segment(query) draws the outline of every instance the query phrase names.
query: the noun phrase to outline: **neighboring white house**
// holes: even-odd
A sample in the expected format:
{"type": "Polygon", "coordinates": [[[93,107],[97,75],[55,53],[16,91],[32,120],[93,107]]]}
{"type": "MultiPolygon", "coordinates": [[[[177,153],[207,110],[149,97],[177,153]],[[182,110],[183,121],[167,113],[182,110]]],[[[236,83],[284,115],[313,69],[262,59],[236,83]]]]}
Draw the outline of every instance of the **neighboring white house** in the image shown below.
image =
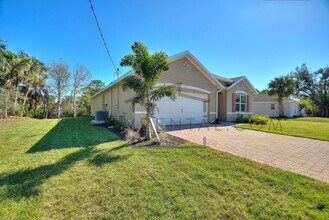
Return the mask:
{"type": "MultiPolygon", "coordinates": [[[[271,117],[278,117],[279,115],[279,107],[278,103],[277,98],[276,96],[270,96],[266,94],[255,94],[253,97],[253,107],[252,112],[255,114],[259,114],[268,115],[271,117]]],[[[305,113],[304,109],[300,105],[299,101],[288,98],[283,98],[283,103],[284,115],[288,117],[292,117],[298,115],[304,115],[305,113]]]]}

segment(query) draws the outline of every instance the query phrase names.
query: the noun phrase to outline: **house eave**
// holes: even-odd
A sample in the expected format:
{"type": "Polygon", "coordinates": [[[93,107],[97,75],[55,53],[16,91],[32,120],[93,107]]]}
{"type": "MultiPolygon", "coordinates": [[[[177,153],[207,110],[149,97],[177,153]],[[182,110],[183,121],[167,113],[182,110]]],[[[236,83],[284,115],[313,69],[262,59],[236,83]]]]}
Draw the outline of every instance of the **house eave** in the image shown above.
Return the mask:
{"type": "MultiPolygon", "coordinates": [[[[179,59],[183,57],[185,57],[197,67],[208,79],[209,80],[215,85],[217,89],[226,89],[226,87],[219,82],[206,68],[206,67],[202,65],[200,61],[198,61],[196,57],[195,57],[188,51],[183,51],[183,52],[176,54],[167,58],[169,63],[179,59]]],[[[103,89],[91,97],[92,98],[96,97],[97,96],[113,86],[117,84],[123,80],[125,78],[133,74],[134,74],[134,70],[131,70],[116,80],[112,82],[107,86],[103,89]]]]}

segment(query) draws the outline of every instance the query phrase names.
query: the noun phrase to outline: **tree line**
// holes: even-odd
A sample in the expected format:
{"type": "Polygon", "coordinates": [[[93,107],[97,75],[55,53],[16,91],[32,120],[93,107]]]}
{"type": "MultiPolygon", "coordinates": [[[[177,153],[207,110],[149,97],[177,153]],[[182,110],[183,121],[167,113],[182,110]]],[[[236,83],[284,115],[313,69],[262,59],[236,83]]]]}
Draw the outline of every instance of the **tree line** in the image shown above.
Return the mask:
{"type": "Polygon", "coordinates": [[[90,101],[92,96],[105,87],[105,84],[99,80],[91,80],[92,76],[88,68],[82,65],[78,64],[74,66],[73,71],[71,71],[69,65],[62,60],[54,61],[47,65],[36,58],[23,51],[15,53],[8,49],[4,41],[0,39],[0,117],[5,118],[12,116],[23,116],[39,118],[48,118],[75,117],[85,115],[90,115],[90,101]]]}
{"type": "Polygon", "coordinates": [[[295,70],[284,76],[276,77],[268,83],[268,88],[258,92],[262,93],[266,93],[269,95],[278,97],[280,115],[283,116],[283,107],[282,98],[292,96],[299,98],[303,107],[305,107],[306,111],[309,115],[314,116],[329,117],[329,67],[324,67],[319,69],[315,71],[310,70],[305,63],[300,66],[296,66],[295,70]]]}

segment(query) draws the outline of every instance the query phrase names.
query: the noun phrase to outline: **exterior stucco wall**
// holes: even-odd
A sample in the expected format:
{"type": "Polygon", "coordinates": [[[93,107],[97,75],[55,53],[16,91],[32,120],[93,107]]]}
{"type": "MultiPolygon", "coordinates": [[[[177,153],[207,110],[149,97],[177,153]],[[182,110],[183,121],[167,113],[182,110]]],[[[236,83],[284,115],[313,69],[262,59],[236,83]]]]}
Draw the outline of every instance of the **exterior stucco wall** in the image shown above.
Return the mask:
{"type": "Polygon", "coordinates": [[[235,121],[238,114],[242,114],[246,116],[248,116],[252,114],[253,104],[253,91],[247,86],[247,82],[244,80],[242,80],[242,81],[227,92],[227,121],[235,121]],[[248,94],[250,99],[249,104],[249,112],[232,112],[232,94],[238,92],[238,91],[242,91],[248,94]]]}
{"type": "Polygon", "coordinates": [[[91,99],[91,115],[94,116],[95,116],[95,112],[98,110],[103,110],[102,100],[102,96],[101,94],[91,99]]]}
{"type": "Polygon", "coordinates": [[[134,122],[135,113],[134,115],[134,110],[131,104],[132,96],[133,98],[134,92],[131,90],[127,90],[123,91],[122,84],[117,84],[111,88],[112,97],[111,102],[112,100],[111,110],[111,114],[115,119],[119,120],[124,120],[125,122],[126,123],[130,123],[132,126],[134,122]]]}
{"type": "Polygon", "coordinates": [[[227,91],[223,91],[218,94],[218,116],[221,121],[227,121],[227,108],[228,110],[227,103],[227,91]]]}
{"type": "Polygon", "coordinates": [[[265,103],[255,102],[253,104],[253,108],[252,110],[254,114],[258,114],[267,115],[271,117],[278,117],[279,115],[278,103],[275,101],[271,102],[267,102],[265,103]],[[271,104],[274,104],[274,109],[271,109],[271,104]]]}
{"type": "MultiPolygon", "coordinates": [[[[253,113],[256,114],[263,114],[267,115],[271,117],[279,117],[279,110],[278,103],[277,101],[274,101],[270,102],[254,102],[253,105],[253,113]],[[275,105],[275,109],[273,110],[271,110],[271,104],[273,104],[275,105]]],[[[284,115],[288,117],[292,117],[299,114],[299,104],[294,102],[283,102],[283,107],[284,115]]]]}
{"type": "Polygon", "coordinates": [[[103,103],[104,105],[104,110],[108,110],[110,115],[112,115],[115,119],[119,119],[120,116],[122,116],[127,120],[133,122],[135,116],[132,107],[131,103],[131,99],[133,95],[133,92],[129,90],[123,91],[122,86],[118,84],[114,86],[110,88],[109,88],[98,95],[91,100],[91,113],[94,117],[96,111],[99,110],[103,110],[103,103]],[[103,101],[103,95],[104,97],[104,104],[103,101]]]}
{"type": "MultiPolygon", "coordinates": [[[[208,121],[213,121],[216,117],[216,95],[217,89],[215,85],[193,64],[186,58],[182,58],[177,60],[170,63],[170,69],[167,71],[162,73],[159,80],[159,83],[173,83],[179,85],[185,85],[194,87],[206,90],[210,92],[209,96],[208,105],[208,121]]],[[[190,90],[182,88],[182,91],[188,91],[190,90]]],[[[198,92],[202,93],[202,91],[192,91],[194,92],[198,92]]],[[[178,89],[178,93],[179,91],[181,89],[178,89]]]]}

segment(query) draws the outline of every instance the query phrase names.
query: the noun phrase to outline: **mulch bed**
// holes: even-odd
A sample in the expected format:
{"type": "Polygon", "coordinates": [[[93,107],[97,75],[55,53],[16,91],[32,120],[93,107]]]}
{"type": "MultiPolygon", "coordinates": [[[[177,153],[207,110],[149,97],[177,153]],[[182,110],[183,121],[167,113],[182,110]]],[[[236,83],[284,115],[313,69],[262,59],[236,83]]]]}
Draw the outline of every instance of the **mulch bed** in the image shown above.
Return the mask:
{"type": "Polygon", "coordinates": [[[171,146],[180,145],[189,142],[185,140],[178,137],[173,136],[163,131],[159,132],[159,137],[161,141],[159,144],[157,141],[151,140],[147,140],[146,141],[144,137],[139,137],[139,135],[134,136],[133,138],[127,136],[134,134],[133,130],[129,128],[125,128],[125,130],[121,132],[118,131],[113,128],[109,128],[110,125],[105,123],[106,124],[93,125],[95,126],[102,127],[108,130],[117,136],[121,139],[127,141],[127,142],[135,147],[152,146],[171,146]]]}

